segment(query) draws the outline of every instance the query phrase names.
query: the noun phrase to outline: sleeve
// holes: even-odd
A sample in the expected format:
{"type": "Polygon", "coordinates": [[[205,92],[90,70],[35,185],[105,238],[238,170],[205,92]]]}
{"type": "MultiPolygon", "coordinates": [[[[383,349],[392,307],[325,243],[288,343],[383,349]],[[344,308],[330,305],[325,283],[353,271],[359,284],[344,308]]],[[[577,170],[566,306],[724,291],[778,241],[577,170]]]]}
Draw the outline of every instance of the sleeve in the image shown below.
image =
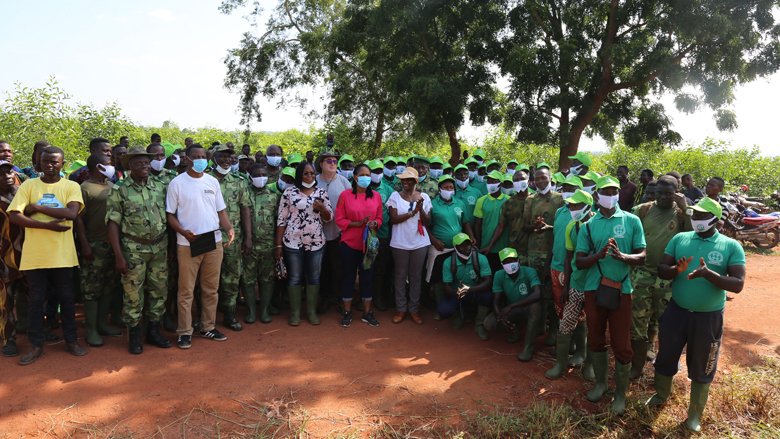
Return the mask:
{"type": "Polygon", "coordinates": [[[31,184],[32,184],[33,180],[28,180],[28,182],[23,183],[18,189],[16,194],[12,200],[7,210],[9,212],[14,211],[18,212],[23,213],[28,204],[30,204],[30,193],[29,189],[31,184]]]}
{"type": "Polygon", "coordinates": [[[179,183],[174,179],[168,186],[166,194],[166,212],[172,214],[176,214],[178,207],[178,189],[179,183]]]}
{"type": "Polygon", "coordinates": [[[727,264],[727,267],[730,266],[746,265],[746,260],[744,250],[741,244],[736,241],[732,240],[731,243],[731,251],[729,252],[729,256],[727,264]]]}
{"type": "Polygon", "coordinates": [[[664,254],[674,257],[676,260],[676,247],[678,242],[681,235],[681,234],[677,233],[679,234],[674,235],[670,241],[667,244],[664,251],[664,254]]]}
{"type": "Polygon", "coordinates": [[[521,224],[525,227],[526,226],[530,226],[533,220],[531,212],[532,208],[532,196],[528,196],[525,201],[525,203],[523,211],[522,220],[521,224]]]}
{"type": "Polygon", "coordinates": [[[65,206],[72,202],[77,202],[80,204],[79,213],[83,210],[85,206],[80,185],[76,184],[68,184],[66,195],[65,206]]]}
{"type": "Polygon", "coordinates": [[[453,256],[449,256],[444,260],[442,268],[442,283],[449,284],[453,282],[452,274],[450,269],[451,265],[451,260],[453,256]]]}
{"type": "Polygon", "coordinates": [[[591,249],[590,240],[588,230],[589,228],[584,225],[580,227],[580,229],[577,238],[575,252],[580,253],[591,254],[591,249]]]}
{"type": "Polygon", "coordinates": [[[289,198],[289,191],[285,190],[286,191],[282,194],[278,210],[277,221],[277,227],[286,227],[291,213],[290,209],[291,205],[289,198]]]}
{"type": "Polygon", "coordinates": [[[381,227],[383,223],[383,206],[380,193],[376,193],[376,195],[379,195],[379,199],[375,202],[376,206],[376,212],[375,210],[374,220],[375,220],[377,224],[377,228],[381,227]]]}
{"type": "Polygon", "coordinates": [[[242,179],[242,184],[240,184],[240,191],[239,206],[241,207],[252,208],[252,204],[250,198],[250,192],[249,186],[242,179]]]}
{"type": "Polygon", "coordinates": [[[642,249],[646,248],[646,243],[645,236],[642,224],[638,217],[632,215],[633,228],[632,247],[630,251],[634,249],[642,249]]]}
{"type": "Polygon", "coordinates": [[[567,225],[565,231],[565,247],[567,251],[574,251],[576,242],[575,241],[576,237],[573,237],[573,231],[575,227],[576,221],[570,221],[567,225]]]}
{"type": "Polygon", "coordinates": [[[219,212],[226,209],[226,203],[225,203],[221,188],[218,181],[214,177],[213,182],[215,187],[214,188],[216,194],[215,199],[215,203],[216,211],[219,212]]]}
{"type": "Polygon", "coordinates": [[[526,267],[528,268],[527,272],[529,285],[532,289],[535,286],[541,286],[541,283],[539,279],[537,271],[534,268],[530,267],[526,267]]]}
{"type": "Polygon", "coordinates": [[[422,193],[423,203],[423,211],[426,213],[430,213],[432,207],[432,203],[430,198],[427,193],[422,193]]]}
{"type": "Polygon", "coordinates": [[[492,282],[492,292],[495,294],[499,294],[503,292],[502,286],[505,274],[504,270],[500,270],[496,272],[492,282]]]}
{"type": "Polygon", "coordinates": [[[106,215],[105,219],[106,223],[112,221],[120,226],[123,216],[121,198],[120,190],[118,186],[114,186],[111,191],[107,200],[106,215]]]}
{"type": "Polygon", "coordinates": [[[338,199],[336,207],[335,216],[335,221],[338,228],[343,232],[345,232],[349,226],[350,222],[351,222],[347,215],[346,200],[343,191],[338,199]]]}
{"type": "Polygon", "coordinates": [[[477,200],[473,213],[473,217],[476,218],[483,218],[484,214],[483,209],[483,204],[486,196],[482,196],[477,200]]]}
{"type": "MultiPolygon", "coordinates": [[[[318,189],[320,193],[320,197],[321,197],[325,206],[325,207],[329,213],[333,214],[333,210],[328,193],[328,192],[322,189],[318,189]]],[[[344,191],[342,191],[343,195],[344,191]]]]}
{"type": "Polygon", "coordinates": [[[398,209],[397,198],[397,192],[393,192],[389,197],[388,201],[386,202],[386,206],[389,208],[394,208],[398,209]]]}
{"type": "Polygon", "coordinates": [[[491,276],[493,274],[488,260],[487,257],[480,253],[478,256],[478,260],[480,268],[480,276],[483,277],[491,276]]]}

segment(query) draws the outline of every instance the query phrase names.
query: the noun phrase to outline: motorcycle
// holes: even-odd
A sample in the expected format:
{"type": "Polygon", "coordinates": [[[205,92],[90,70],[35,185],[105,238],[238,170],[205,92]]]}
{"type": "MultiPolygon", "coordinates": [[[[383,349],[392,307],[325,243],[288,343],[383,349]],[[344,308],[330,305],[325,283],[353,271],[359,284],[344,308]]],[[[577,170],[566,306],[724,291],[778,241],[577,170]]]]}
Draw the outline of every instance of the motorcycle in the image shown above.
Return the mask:
{"type": "Polygon", "coordinates": [[[769,214],[760,214],[749,208],[745,208],[741,211],[729,203],[727,203],[723,222],[720,233],[742,242],[749,242],[762,249],[770,249],[780,244],[780,212],[773,212],[769,214]]]}

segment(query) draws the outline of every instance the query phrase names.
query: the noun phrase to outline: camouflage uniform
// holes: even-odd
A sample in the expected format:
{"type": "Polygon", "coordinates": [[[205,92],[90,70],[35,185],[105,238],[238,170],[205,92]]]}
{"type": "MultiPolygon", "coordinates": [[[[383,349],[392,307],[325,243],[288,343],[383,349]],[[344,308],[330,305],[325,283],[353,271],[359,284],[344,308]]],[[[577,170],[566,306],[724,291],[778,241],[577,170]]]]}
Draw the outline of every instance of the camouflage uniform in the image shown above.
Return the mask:
{"type": "MultiPolygon", "coordinates": [[[[236,173],[229,173],[218,179],[226,207],[226,211],[235,232],[235,238],[233,244],[224,248],[224,253],[220,275],[220,291],[219,298],[220,306],[224,312],[234,313],[241,279],[242,267],[242,250],[243,236],[241,224],[241,208],[251,208],[250,204],[247,183],[245,179],[236,173]]],[[[229,239],[227,232],[222,231],[223,243],[227,243],[229,239]]]]}
{"type": "Polygon", "coordinates": [[[158,175],[153,175],[155,174],[150,173],[149,177],[157,179],[161,181],[167,190],[167,187],[174,178],[178,176],[178,173],[172,170],[163,168],[158,175]]]}
{"type": "Polygon", "coordinates": [[[439,189],[438,185],[438,181],[434,179],[429,175],[427,175],[424,181],[418,184],[418,188],[422,193],[426,193],[430,198],[432,200],[438,195],[439,189]]]}
{"type": "Polygon", "coordinates": [[[252,248],[250,254],[244,258],[244,265],[241,280],[242,289],[247,296],[247,301],[254,300],[255,284],[260,282],[262,314],[267,313],[267,307],[273,292],[275,277],[274,240],[278,207],[281,194],[267,185],[260,189],[252,187],[248,190],[248,198],[251,210],[252,226],[252,248]]]}
{"type": "Polygon", "coordinates": [[[518,253],[518,258],[521,265],[527,265],[528,257],[527,258],[528,248],[528,233],[525,229],[525,225],[523,222],[523,214],[525,207],[526,198],[522,198],[516,194],[506,201],[502,207],[502,220],[507,231],[508,229],[509,247],[514,248],[518,253]]]}
{"type": "Polygon", "coordinates": [[[144,306],[144,293],[148,294],[146,317],[151,322],[159,322],[164,312],[164,305],[167,293],[167,245],[165,201],[165,187],[160,181],[150,177],[145,185],[136,183],[132,178],[127,178],[115,184],[108,199],[107,206],[106,221],[112,221],[119,225],[121,246],[128,265],[128,272],[120,277],[124,293],[123,320],[128,327],[135,328],[140,322],[144,306]]]}
{"type": "Polygon", "coordinates": [[[112,294],[117,284],[117,280],[114,265],[114,253],[108,241],[97,241],[89,243],[94,259],[91,261],[81,261],[80,269],[81,273],[80,279],[85,301],[98,301],[103,294],[112,294]]]}

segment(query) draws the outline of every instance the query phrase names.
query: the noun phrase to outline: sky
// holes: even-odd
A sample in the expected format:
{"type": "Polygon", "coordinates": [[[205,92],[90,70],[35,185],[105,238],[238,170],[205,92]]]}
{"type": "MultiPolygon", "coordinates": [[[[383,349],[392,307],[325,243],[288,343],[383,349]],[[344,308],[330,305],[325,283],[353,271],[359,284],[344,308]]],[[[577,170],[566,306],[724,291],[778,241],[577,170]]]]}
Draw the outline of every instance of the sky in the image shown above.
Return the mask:
{"type": "MultiPolygon", "coordinates": [[[[238,111],[238,96],[223,87],[226,70],[223,62],[229,48],[237,47],[243,33],[253,28],[240,12],[226,15],[218,11],[219,1],[83,0],[43,1],[0,1],[0,16],[4,17],[3,36],[0,40],[0,100],[18,83],[31,87],[41,87],[50,76],[55,76],[62,88],[72,95],[77,102],[101,107],[109,102],[117,102],[132,121],[145,125],[160,125],[168,119],[183,127],[215,127],[227,130],[242,128],[238,111]]],[[[778,124],[773,105],[780,101],[780,73],[737,88],[733,106],[738,118],[739,128],[732,132],[718,132],[710,110],[702,110],[690,116],[674,110],[670,95],[661,98],[685,144],[697,144],[708,137],[728,141],[733,147],[758,145],[764,155],[780,155],[780,143],[774,129],[778,124]]],[[[262,102],[263,120],[252,125],[255,131],[278,131],[294,128],[306,130],[311,126],[321,125],[323,121],[304,118],[297,108],[278,109],[274,102],[262,102]]],[[[465,126],[458,132],[464,140],[473,143],[484,137],[486,127],[465,126]]],[[[605,146],[603,139],[583,139],[580,146],[586,150],[603,150],[605,146]]],[[[274,0],[260,0],[261,4],[275,5],[274,0]]],[[[314,96],[313,105],[321,106],[320,98],[314,96]]]]}

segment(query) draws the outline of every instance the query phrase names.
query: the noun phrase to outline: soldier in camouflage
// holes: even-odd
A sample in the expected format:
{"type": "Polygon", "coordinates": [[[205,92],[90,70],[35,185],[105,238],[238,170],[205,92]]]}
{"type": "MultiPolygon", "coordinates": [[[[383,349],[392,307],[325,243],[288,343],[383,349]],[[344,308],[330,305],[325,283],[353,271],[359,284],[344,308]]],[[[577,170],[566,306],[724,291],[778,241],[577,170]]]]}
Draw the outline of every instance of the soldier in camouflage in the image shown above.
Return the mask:
{"type": "MultiPolygon", "coordinates": [[[[250,205],[247,182],[241,175],[231,172],[231,156],[235,152],[224,145],[218,145],[213,150],[213,159],[215,166],[211,173],[219,182],[223,197],[225,201],[227,215],[236,230],[235,239],[244,245],[236,245],[225,247],[220,275],[219,304],[224,316],[224,325],[234,331],[242,331],[242,326],[236,317],[236,303],[239,291],[242,269],[242,252],[249,252],[252,247],[250,205]]],[[[228,241],[228,233],[222,233],[223,243],[228,241]]],[[[254,295],[247,291],[247,296],[254,295]]]]}
{"type": "Polygon", "coordinates": [[[526,200],[529,196],[528,181],[529,175],[526,165],[518,165],[512,177],[513,183],[513,187],[516,192],[506,201],[502,207],[502,214],[501,223],[508,229],[509,247],[518,251],[518,262],[522,265],[528,265],[527,257],[528,245],[528,233],[523,222],[523,215],[525,208],[526,200]]]}
{"type": "Polygon", "coordinates": [[[108,198],[106,216],[109,240],[114,253],[116,271],[121,275],[121,282],[124,292],[123,318],[129,329],[129,351],[133,354],[139,354],[144,350],[139,337],[141,317],[146,302],[147,333],[146,342],[166,349],[172,345],[159,332],[167,290],[167,273],[166,266],[167,252],[165,198],[165,188],[157,178],[149,178],[151,156],[141,147],[133,147],[122,157],[123,167],[131,176],[115,184],[108,198]]]}
{"type": "Polygon", "coordinates": [[[267,171],[263,165],[255,164],[250,168],[251,187],[249,191],[250,215],[252,247],[245,254],[241,285],[246,295],[249,312],[245,318],[245,323],[254,323],[256,318],[255,285],[259,282],[260,298],[260,322],[269,324],[272,320],[269,308],[274,291],[275,278],[274,257],[274,249],[277,211],[281,194],[278,190],[274,190],[277,185],[269,185],[267,171]]]}

